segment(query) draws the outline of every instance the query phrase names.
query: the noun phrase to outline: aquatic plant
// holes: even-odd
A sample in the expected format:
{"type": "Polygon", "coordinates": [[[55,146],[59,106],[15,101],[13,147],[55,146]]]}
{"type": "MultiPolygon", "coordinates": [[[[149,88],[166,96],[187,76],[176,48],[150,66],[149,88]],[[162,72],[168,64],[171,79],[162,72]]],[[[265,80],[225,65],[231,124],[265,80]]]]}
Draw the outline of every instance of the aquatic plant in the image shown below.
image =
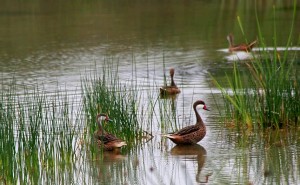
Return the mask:
{"type": "Polygon", "coordinates": [[[114,121],[104,126],[106,131],[115,135],[127,142],[128,147],[132,146],[137,140],[135,139],[141,137],[142,131],[141,124],[139,124],[137,109],[139,105],[139,98],[137,92],[137,87],[134,83],[134,81],[129,82],[131,85],[124,84],[119,80],[118,71],[118,64],[114,62],[112,58],[107,58],[101,72],[97,72],[94,76],[86,77],[82,80],[83,98],[83,103],[87,121],[88,136],[91,137],[97,128],[96,119],[96,115],[101,112],[106,113],[114,121]],[[96,75],[101,73],[101,76],[96,75]]]}
{"type": "Polygon", "coordinates": [[[78,122],[74,118],[75,114],[75,110],[67,97],[60,92],[55,92],[51,95],[45,93],[37,87],[32,89],[28,89],[24,86],[23,90],[18,89],[16,84],[12,81],[7,90],[3,90],[0,95],[0,167],[0,182],[4,182],[4,184],[21,184],[30,182],[33,184],[40,184],[41,176],[46,172],[51,174],[53,178],[47,178],[49,183],[54,183],[65,178],[60,177],[57,170],[60,169],[61,173],[68,170],[73,164],[76,159],[76,153],[77,141],[79,134],[78,130],[79,124],[72,124],[78,122]]]}
{"type": "Polygon", "coordinates": [[[300,110],[300,79],[295,62],[295,55],[291,55],[291,51],[287,48],[291,45],[291,40],[296,10],[296,5],[294,5],[294,18],[292,23],[290,35],[289,35],[287,40],[286,49],[283,54],[279,53],[277,49],[275,20],[274,23],[274,50],[272,54],[266,49],[262,33],[261,34],[258,18],[257,19],[259,34],[259,44],[263,47],[258,56],[254,56],[254,60],[245,63],[246,67],[243,76],[240,74],[242,69],[241,65],[234,63],[232,76],[227,75],[227,81],[230,87],[230,90],[226,90],[214,78],[213,80],[217,87],[221,90],[225,104],[225,118],[226,122],[232,124],[238,128],[242,128],[246,126],[248,128],[266,128],[270,127],[278,129],[294,125],[295,126],[299,126],[300,110]]]}

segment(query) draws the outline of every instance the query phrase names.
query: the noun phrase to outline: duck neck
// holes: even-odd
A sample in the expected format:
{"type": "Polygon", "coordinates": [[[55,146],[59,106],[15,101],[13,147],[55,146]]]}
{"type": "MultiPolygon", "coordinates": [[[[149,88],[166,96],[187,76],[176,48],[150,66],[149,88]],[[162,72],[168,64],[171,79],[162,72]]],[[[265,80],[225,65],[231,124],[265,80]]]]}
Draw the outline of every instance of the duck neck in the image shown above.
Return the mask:
{"type": "Polygon", "coordinates": [[[174,83],[173,75],[171,75],[171,86],[176,86],[175,81],[174,83]]]}
{"type": "Polygon", "coordinates": [[[103,136],[105,134],[105,130],[104,132],[101,121],[98,121],[98,133],[103,136]]]}
{"type": "Polygon", "coordinates": [[[194,106],[194,109],[196,117],[196,124],[200,125],[204,125],[201,117],[197,109],[196,110],[196,106],[194,106]]]}

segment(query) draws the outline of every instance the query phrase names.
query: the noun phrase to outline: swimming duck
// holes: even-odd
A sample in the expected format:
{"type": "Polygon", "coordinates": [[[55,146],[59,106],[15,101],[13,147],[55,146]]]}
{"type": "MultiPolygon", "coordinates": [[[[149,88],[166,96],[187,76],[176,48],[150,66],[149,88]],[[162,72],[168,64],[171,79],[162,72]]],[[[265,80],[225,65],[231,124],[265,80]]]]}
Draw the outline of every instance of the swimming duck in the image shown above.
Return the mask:
{"type": "Polygon", "coordinates": [[[172,95],[177,94],[181,92],[179,88],[176,85],[173,78],[174,76],[174,72],[175,72],[174,68],[171,68],[170,70],[171,84],[168,86],[169,85],[161,87],[160,90],[160,94],[163,95],[172,95]]]}
{"type": "Polygon", "coordinates": [[[176,132],[165,135],[164,135],[176,144],[179,145],[195,144],[197,143],[205,137],[206,133],[206,128],[198,112],[198,109],[203,109],[209,111],[209,110],[206,106],[205,102],[201,100],[197,100],[193,105],[193,108],[195,113],[196,119],[196,124],[185,127],[176,132]]]}
{"type": "Polygon", "coordinates": [[[241,51],[250,52],[254,46],[257,42],[257,40],[252,41],[250,44],[246,44],[244,43],[238,45],[234,45],[234,38],[232,34],[229,34],[227,37],[227,39],[229,43],[229,52],[241,51]]]}
{"type": "Polygon", "coordinates": [[[104,150],[109,151],[119,148],[123,146],[127,145],[126,142],[116,137],[115,135],[105,132],[103,128],[102,127],[102,121],[106,122],[109,121],[113,121],[106,115],[108,114],[101,113],[97,115],[98,130],[94,132],[94,137],[98,146],[104,148],[104,150]]]}

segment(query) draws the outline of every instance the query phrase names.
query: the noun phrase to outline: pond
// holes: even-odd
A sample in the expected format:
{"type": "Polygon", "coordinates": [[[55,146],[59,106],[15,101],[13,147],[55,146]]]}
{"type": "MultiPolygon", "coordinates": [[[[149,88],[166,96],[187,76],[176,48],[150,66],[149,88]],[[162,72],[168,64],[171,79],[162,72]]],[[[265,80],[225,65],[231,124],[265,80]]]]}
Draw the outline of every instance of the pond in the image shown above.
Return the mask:
{"type": "MultiPolygon", "coordinates": [[[[16,182],[30,181],[34,183],[109,184],[263,184],[300,184],[300,158],[299,130],[280,130],[269,134],[269,139],[264,135],[250,132],[245,135],[237,133],[235,129],[227,128],[220,120],[219,103],[222,99],[220,92],[212,83],[211,75],[224,83],[226,73],[231,73],[233,66],[226,36],[230,33],[235,34],[235,42],[245,42],[245,37],[250,42],[258,37],[256,13],[266,45],[272,48],[274,36],[274,23],[276,28],[277,47],[285,47],[292,27],[293,1],[273,1],[269,0],[260,2],[230,0],[220,1],[189,0],[185,1],[140,1],[134,0],[118,1],[114,0],[92,1],[25,1],[11,0],[0,3],[0,60],[1,92],[9,88],[13,80],[19,93],[23,91],[25,85],[29,90],[39,86],[48,94],[52,96],[57,90],[65,92],[77,102],[76,108],[81,109],[82,78],[91,74],[100,73],[108,58],[118,63],[118,74],[123,85],[129,86],[134,80],[143,96],[151,91],[152,100],[165,105],[166,110],[165,114],[172,113],[171,109],[175,104],[178,123],[163,124],[160,119],[161,114],[156,106],[154,109],[157,117],[152,119],[152,125],[143,127],[154,136],[151,140],[130,148],[124,148],[120,154],[105,153],[90,159],[90,150],[81,150],[78,158],[71,167],[56,167],[48,173],[39,161],[38,174],[22,173],[22,167],[13,166],[9,169],[1,169],[0,180],[1,184],[6,184],[9,180],[4,171],[8,170],[15,174],[16,182]],[[161,137],[161,133],[169,132],[176,128],[180,128],[194,123],[195,119],[191,104],[198,99],[204,100],[211,111],[201,111],[201,116],[207,127],[207,135],[195,146],[177,146],[169,140],[161,137]],[[159,99],[159,87],[163,85],[165,76],[169,79],[169,68],[175,68],[175,80],[182,92],[174,99],[159,99]],[[245,35],[241,30],[240,22],[245,35]]],[[[294,22],[292,43],[295,47],[293,53],[299,59],[299,44],[300,16],[296,13],[294,22]]],[[[1,165],[10,156],[2,154],[1,165]]],[[[142,105],[147,106],[147,99],[142,105]]],[[[82,118],[82,125],[86,124],[82,118]]],[[[79,130],[78,135],[84,133],[79,130]]],[[[36,173],[33,168],[31,173],[36,173]]]]}

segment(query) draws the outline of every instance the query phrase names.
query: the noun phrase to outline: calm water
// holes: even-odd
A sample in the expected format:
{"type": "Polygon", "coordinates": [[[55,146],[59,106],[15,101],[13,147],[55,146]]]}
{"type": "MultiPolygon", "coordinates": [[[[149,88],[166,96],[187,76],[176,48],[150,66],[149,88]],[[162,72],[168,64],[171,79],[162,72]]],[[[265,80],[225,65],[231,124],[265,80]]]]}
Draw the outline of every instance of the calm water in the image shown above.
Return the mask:
{"type": "MultiPolygon", "coordinates": [[[[0,65],[1,89],[5,89],[14,77],[17,84],[24,84],[30,87],[42,83],[46,91],[51,92],[58,88],[65,89],[70,94],[80,93],[80,78],[97,70],[101,71],[105,57],[112,57],[119,62],[119,74],[124,84],[133,78],[132,71],[136,71],[134,78],[144,91],[150,90],[146,82],[151,82],[151,89],[159,88],[163,83],[164,75],[171,66],[175,68],[175,79],[182,92],[175,101],[180,122],[179,128],[196,122],[190,105],[197,99],[203,99],[212,111],[201,114],[207,126],[208,134],[197,146],[187,147],[177,147],[168,140],[162,139],[158,133],[162,132],[160,123],[156,122],[151,131],[155,137],[150,141],[121,155],[104,154],[104,162],[99,163],[87,160],[80,163],[69,176],[72,182],[79,184],[197,184],[205,183],[216,184],[300,184],[299,160],[300,152],[299,137],[298,133],[277,132],[271,142],[266,142],[263,136],[251,134],[243,136],[223,126],[219,121],[217,109],[212,92],[217,99],[221,97],[212,85],[209,72],[222,81],[224,74],[232,69],[232,61],[228,61],[229,53],[223,51],[228,45],[226,38],[227,33],[233,33],[237,43],[245,41],[236,16],[241,20],[246,37],[249,41],[258,37],[254,1],[245,2],[236,0],[220,1],[189,0],[185,1],[137,1],[133,0],[119,1],[79,1],[23,1],[12,0],[2,2],[0,8],[0,65]],[[277,146],[278,141],[284,146],[277,146]]],[[[292,22],[293,3],[289,1],[267,1],[257,2],[257,14],[266,43],[271,46],[273,42],[273,4],[276,11],[277,45],[284,47],[286,43],[292,22]]],[[[293,46],[297,46],[300,27],[300,17],[297,13],[294,28],[293,46]]],[[[159,100],[171,106],[171,100],[159,100]]],[[[164,131],[171,131],[170,127],[164,131]]]]}

